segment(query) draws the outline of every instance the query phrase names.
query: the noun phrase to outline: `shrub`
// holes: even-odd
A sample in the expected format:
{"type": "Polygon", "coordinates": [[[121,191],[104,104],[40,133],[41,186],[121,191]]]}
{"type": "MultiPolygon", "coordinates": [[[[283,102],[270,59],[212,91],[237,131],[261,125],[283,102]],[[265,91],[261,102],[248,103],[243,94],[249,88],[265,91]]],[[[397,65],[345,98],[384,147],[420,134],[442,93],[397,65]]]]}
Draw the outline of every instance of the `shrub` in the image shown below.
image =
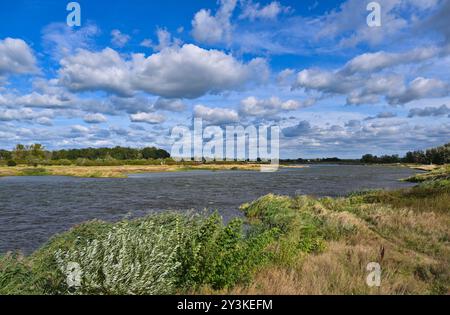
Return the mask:
{"type": "Polygon", "coordinates": [[[20,175],[25,176],[47,176],[51,174],[44,168],[28,168],[22,170],[20,175]]]}
{"type": "Polygon", "coordinates": [[[260,265],[269,261],[271,253],[265,250],[274,239],[275,232],[267,229],[262,230],[250,229],[245,233],[242,220],[235,219],[226,226],[219,215],[191,215],[170,213],[153,215],[141,219],[113,224],[96,221],[81,225],[66,233],[55,237],[28,259],[34,273],[39,275],[41,292],[47,294],[169,294],[181,292],[192,292],[202,287],[211,287],[215,289],[230,288],[239,283],[247,284],[260,265]],[[71,289],[67,284],[67,270],[74,263],[78,264],[81,271],[81,287],[71,289]]]}
{"type": "Polygon", "coordinates": [[[0,257],[0,295],[35,294],[41,294],[43,293],[41,289],[42,284],[40,284],[38,278],[24,258],[17,254],[7,254],[6,256],[0,257]]]}
{"type": "Polygon", "coordinates": [[[261,233],[255,233],[243,234],[243,221],[237,218],[224,227],[221,217],[216,214],[196,222],[191,233],[189,233],[184,244],[181,248],[181,257],[182,267],[180,277],[180,286],[186,288],[190,287],[194,289],[203,286],[209,286],[215,289],[231,288],[238,283],[245,283],[249,281],[256,268],[268,260],[269,254],[265,250],[268,245],[274,240],[274,231],[264,231],[261,233]]]}
{"type": "Polygon", "coordinates": [[[292,200],[288,197],[269,194],[259,199],[252,203],[241,206],[241,209],[249,219],[255,219],[260,221],[267,226],[271,228],[278,228],[285,232],[286,232],[292,223],[296,216],[295,212],[292,208],[292,200]]]}
{"type": "Polygon", "coordinates": [[[177,260],[177,255],[180,245],[178,232],[180,228],[179,223],[175,221],[173,226],[159,226],[149,219],[138,224],[131,222],[124,222],[114,227],[112,231],[105,237],[90,242],[76,249],[65,252],[60,250],[55,253],[61,272],[65,272],[70,263],[77,263],[80,267],[82,281],[81,286],[75,289],[75,293],[90,294],[146,294],[169,294],[175,292],[176,272],[181,265],[177,260]]]}
{"type": "Polygon", "coordinates": [[[11,160],[10,159],[7,163],[8,168],[9,167],[13,167],[17,166],[17,163],[15,161],[11,160]]]}

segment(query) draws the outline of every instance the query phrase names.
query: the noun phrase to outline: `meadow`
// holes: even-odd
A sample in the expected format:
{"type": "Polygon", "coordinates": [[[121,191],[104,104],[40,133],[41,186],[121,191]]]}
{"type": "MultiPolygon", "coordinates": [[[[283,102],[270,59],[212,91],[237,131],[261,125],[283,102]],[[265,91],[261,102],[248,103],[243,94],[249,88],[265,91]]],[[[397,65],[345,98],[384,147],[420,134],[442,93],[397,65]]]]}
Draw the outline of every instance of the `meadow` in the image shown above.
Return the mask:
{"type": "Polygon", "coordinates": [[[370,191],[355,193],[343,198],[316,198],[308,196],[291,197],[268,195],[240,207],[245,217],[225,224],[219,215],[169,213],[153,215],[140,219],[109,223],[99,221],[87,222],[51,239],[46,245],[27,257],[17,253],[7,253],[0,258],[0,294],[102,294],[106,295],[131,294],[338,294],[450,294],[450,196],[449,167],[445,166],[410,179],[419,183],[416,187],[394,191],[370,191]],[[382,268],[382,282],[380,287],[369,287],[366,282],[367,265],[372,262],[378,262],[382,268]],[[75,264],[81,271],[78,285],[67,280],[75,264]]]}

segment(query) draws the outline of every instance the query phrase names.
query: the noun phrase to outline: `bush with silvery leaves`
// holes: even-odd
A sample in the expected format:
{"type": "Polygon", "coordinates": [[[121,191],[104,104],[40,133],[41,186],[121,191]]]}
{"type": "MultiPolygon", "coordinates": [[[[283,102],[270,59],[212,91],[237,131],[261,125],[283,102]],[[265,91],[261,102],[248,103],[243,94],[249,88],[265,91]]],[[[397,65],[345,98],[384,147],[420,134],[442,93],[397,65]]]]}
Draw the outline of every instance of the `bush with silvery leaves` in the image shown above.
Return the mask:
{"type": "Polygon", "coordinates": [[[169,224],[161,225],[155,220],[146,220],[138,222],[125,222],[115,226],[112,231],[102,238],[88,242],[83,246],[79,246],[66,252],[56,251],[56,260],[62,272],[66,274],[68,264],[75,263],[79,265],[81,273],[81,281],[80,286],[68,288],[69,292],[76,294],[149,294],[169,294],[174,292],[177,272],[181,264],[177,260],[177,254],[180,244],[180,221],[175,217],[169,224]]]}

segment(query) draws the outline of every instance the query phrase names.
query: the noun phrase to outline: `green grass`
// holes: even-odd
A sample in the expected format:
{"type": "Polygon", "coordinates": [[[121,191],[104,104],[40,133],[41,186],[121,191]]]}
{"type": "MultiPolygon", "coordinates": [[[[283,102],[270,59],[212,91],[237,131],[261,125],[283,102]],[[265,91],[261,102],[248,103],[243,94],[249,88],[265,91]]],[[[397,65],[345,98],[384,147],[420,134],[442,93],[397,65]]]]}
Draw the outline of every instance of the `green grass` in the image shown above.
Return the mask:
{"type": "Polygon", "coordinates": [[[19,176],[48,176],[52,174],[46,169],[44,168],[26,168],[28,169],[24,169],[20,172],[19,176]]]}

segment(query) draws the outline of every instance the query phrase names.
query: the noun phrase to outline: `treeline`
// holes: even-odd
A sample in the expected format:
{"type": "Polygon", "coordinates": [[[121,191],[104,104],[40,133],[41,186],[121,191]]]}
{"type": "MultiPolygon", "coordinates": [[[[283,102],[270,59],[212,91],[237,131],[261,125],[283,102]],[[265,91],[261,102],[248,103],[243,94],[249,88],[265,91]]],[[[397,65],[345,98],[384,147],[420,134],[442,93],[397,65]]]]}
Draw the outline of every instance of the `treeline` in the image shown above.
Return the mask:
{"type": "Polygon", "coordinates": [[[419,150],[417,151],[408,152],[403,158],[398,155],[385,155],[380,157],[369,154],[363,156],[360,162],[367,164],[384,164],[401,163],[424,164],[434,164],[441,165],[450,163],[450,143],[443,146],[431,149],[424,151],[419,150]]]}
{"type": "Polygon", "coordinates": [[[78,161],[82,160],[95,161],[118,161],[141,160],[156,160],[169,159],[170,155],[167,151],[153,147],[149,147],[141,149],[128,148],[124,147],[106,148],[97,148],[75,149],[48,151],[40,144],[26,145],[18,144],[13,151],[0,150],[0,160],[4,160],[12,162],[8,164],[19,163],[37,163],[55,161],[78,161]]]}
{"type": "Polygon", "coordinates": [[[445,145],[424,151],[416,151],[408,152],[405,156],[401,157],[398,155],[388,155],[378,156],[370,154],[366,154],[360,159],[341,159],[336,157],[330,158],[302,159],[303,158],[293,159],[287,159],[281,160],[281,163],[286,164],[318,164],[322,163],[327,164],[355,164],[359,163],[368,164],[392,164],[399,163],[422,164],[432,164],[441,165],[450,163],[450,143],[445,145]]]}

